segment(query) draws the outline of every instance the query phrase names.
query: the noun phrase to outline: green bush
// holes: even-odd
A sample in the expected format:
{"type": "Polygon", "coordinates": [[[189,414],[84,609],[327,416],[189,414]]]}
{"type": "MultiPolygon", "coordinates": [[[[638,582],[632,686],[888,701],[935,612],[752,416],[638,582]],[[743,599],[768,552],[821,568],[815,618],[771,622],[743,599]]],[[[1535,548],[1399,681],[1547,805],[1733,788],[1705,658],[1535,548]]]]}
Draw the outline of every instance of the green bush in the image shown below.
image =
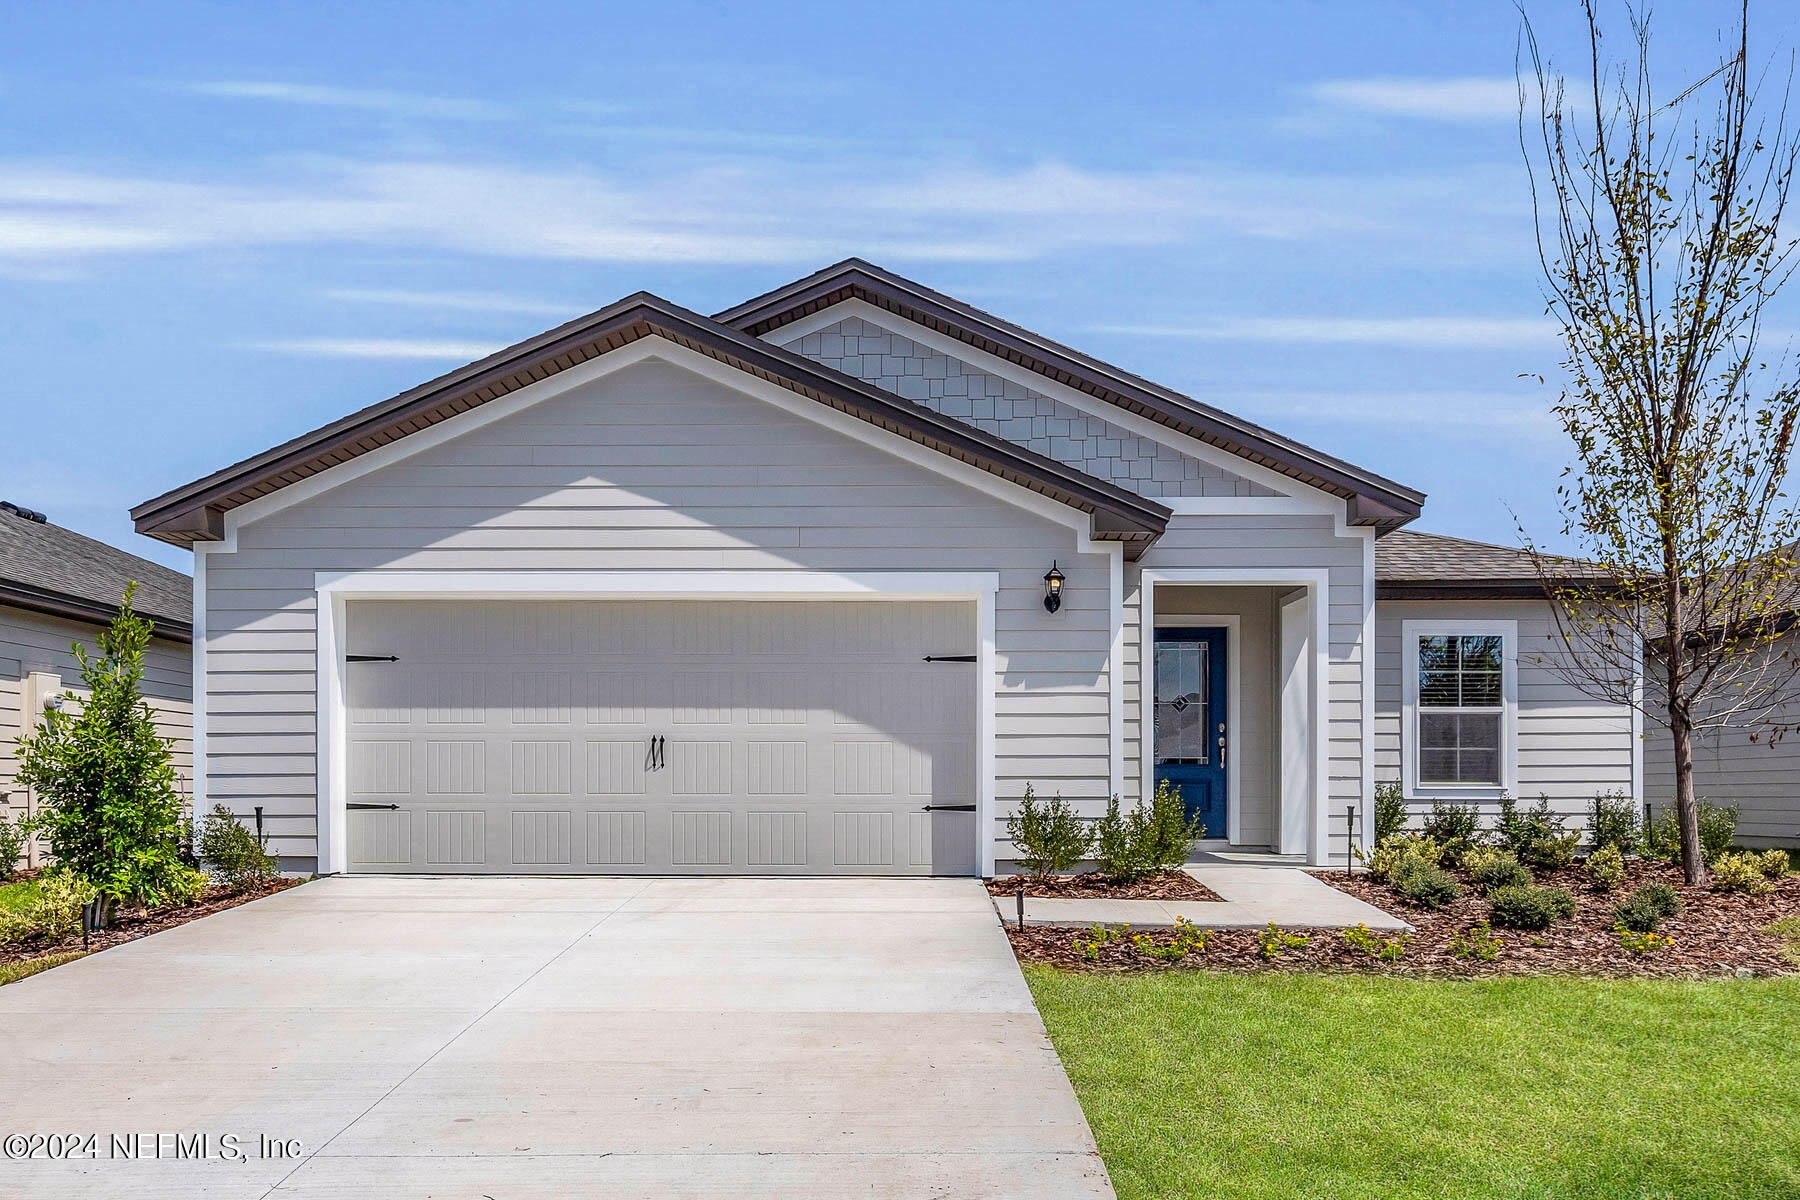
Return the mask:
{"type": "Polygon", "coordinates": [[[1463,864],[1476,886],[1488,893],[1499,887],[1518,886],[1530,886],[1535,882],[1531,872],[1521,864],[1511,852],[1495,848],[1478,848],[1465,855],[1463,864]]]}
{"type": "MultiPolygon", "coordinates": [[[[1716,807],[1702,800],[1697,802],[1697,817],[1703,862],[1709,866],[1730,849],[1734,840],[1739,811],[1737,806],[1716,807]]],[[[1654,821],[1645,825],[1643,856],[1679,864],[1681,858],[1678,808],[1671,803],[1659,809],[1654,821]]]]}
{"type": "Polygon", "coordinates": [[[1403,789],[1399,783],[1387,782],[1376,785],[1374,807],[1374,824],[1375,842],[1379,843],[1399,834],[1405,827],[1408,815],[1403,789]]]}
{"type": "Polygon", "coordinates": [[[202,822],[199,840],[199,855],[220,882],[234,890],[240,890],[273,877],[277,870],[276,860],[266,850],[266,839],[260,839],[237,819],[226,806],[216,803],[202,822]]]}
{"type": "Polygon", "coordinates": [[[1792,869],[1791,857],[1786,849],[1769,849],[1761,853],[1747,852],[1766,878],[1773,880],[1779,880],[1787,875],[1792,869]]]}
{"type": "Polygon", "coordinates": [[[1773,885],[1765,876],[1758,856],[1747,852],[1722,854],[1711,866],[1713,890],[1724,892],[1740,892],[1750,894],[1762,894],[1773,890],[1773,885]]]}
{"type": "Polygon", "coordinates": [[[1588,833],[1591,846],[1597,850],[1613,846],[1623,855],[1636,853],[1640,842],[1640,817],[1636,806],[1623,792],[1602,793],[1595,797],[1590,812],[1588,833]]]}
{"type": "Polygon", "coordinates": [[[1680,911],[1680,900],[1673,888],[1666,884],[1653,883],[1639,887],[1626,899],[1615,905],[1612,911],[1614,924],[1636,932],[1645,933],[1654,932],[1662,921],[1680,911]]]}
{"type": "Polygon", "coordinates": [[[1465,890],[1448,872],[1419,858],[1407,857],[1398,862],[1390,873],[1390,882],[1403,898],[1426,909],[1437,909],[1460,898],[1465,890]]]}
{"type": "Polygon", "coordinates": [[[1561,870],[1571,865],[1580,839],[1580,833],[1566,831],[1564,817],[1552,811],[1547,796],[1541,796],[1537,805],[1529,812],[1520,812],[1510,795],[1502,795],[1497,829],[1503,846],[1512,852],[1521,863],[1534,868],[1549,871],[1561,870]]]}
{"type": "Polygon", "coordinates": [[[1521,929],[1537,930],[1546,929],[1557,921],[1572,916],[1577,906],[1573,897],[1566,889],[1515,885],[1497,888],[1489,896],[1492,912],[1492,924],[1500,926],[1521,929]]]}
{"type": "Polygon", "coordinates": [[[169,882],[157,902],[157,907],[184,907],[194,903],[203,897],[209,884],[208,876],[202,871],[191,867],[183,866],[180,870],[172,874],[169,882]]]}
{"type": "Polygon", "coordinates": [[[98,894],[93,886],[71,871],[53,870],[35,879],[33,894],[24,906],[16,910],[0,910],[0,944],[20,941],[37,934],[50,942],[60,941],[81,933],[81,908],[98,894]]]}
{"type": "MultiPolygon", "coordinates": [[[[1007,817],[1005,825],[1006,836],[1017,846],[1019,864],[1032,875],[1039,878],[1067,871],[1079,863],[1088,852],[1092,839],[1089,831],[1071,806],[1058,793],[1048,803],[1037,800],[1032,785],[1027,784],[1020,806],[1015,813],[1007,817]]],[[[206,845],[203,832],[203,854],[206,845]]]]}
{"type": "Polygon", "coordinates": [[[1478,813],[1474,805],[1463,805],[1437,800],[1423,826],[1423,832],[1444,847],[1443,864],[1449,866],[1459,865],[1470,851],[1481,845],[1482,839],[1478,813]]]}
{"type": "Polygon", "coordinates": [[[47,710],[35,732],[19,741],[16,782],[37,792],[41,806],[33,825],[48,837],[50,853],[61,866],[93,884],[111,900],[156,900],[180,866],[178,845],[181,805],[172,759],[173,742],[158,735],[155,714],[140,693],[144,655],[153,625],[132,610],[136,584],[128,584],[117,616],[98,636],[99,653],[93,657],[79,643],[72,648],[88,698],[47,710]]]}
{"type": "Polygon", "coordinates": [[[1181,867],[1193,842],[1204,835],[1205,829],[1198,816],[1188,816],[1178,787],[1161,781],[1149,805],[1122,812],[1118,795],[1110,798],[1105,816],[1099,823],[1094,840],[1094,851],[1101,874],[1125,881],[1135,881],[1181,867]]]}
{"type": "Polygon", "coordinates": [[[10,879],[17,870],[19,861],[23,855],[29,834],[23,816],[14,821],[0,814],[0,881],[10,879]]]}
{"type": "Polygon", "coordinates": [[[1359,848],[1356,852],[1372,878],[1378,881],[1389,881],[1394,870],[1404,860],[1415,859],[1436,867],[1442,858],[1442,848],[1432,839],[1416,834],[1392,835],[1381,841],[1371,853],[1364,856],[1359,848]]]}
{"type": "Polygon", "coordinates": [[[1593,887],[1598,891],[1607,892],[1614,890],[1624,881],[1626,871],[1624,858],[1619,845],[1609,843],[1594,850],[1585,861],[1585,870],[1593,887]]]}

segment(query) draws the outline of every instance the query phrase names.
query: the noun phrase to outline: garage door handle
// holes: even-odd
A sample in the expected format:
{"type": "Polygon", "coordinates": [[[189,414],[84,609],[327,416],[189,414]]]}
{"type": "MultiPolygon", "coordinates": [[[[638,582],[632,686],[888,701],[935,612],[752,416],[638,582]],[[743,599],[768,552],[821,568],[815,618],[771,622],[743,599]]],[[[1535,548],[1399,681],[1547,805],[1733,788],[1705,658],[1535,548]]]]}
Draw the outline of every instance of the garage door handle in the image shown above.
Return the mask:
{"type": "Polygon", "coordinates": [[[926,655],[923,660],[928,663],[943,662],[973,663],[978,661],[977,656],[971,654],[967,655],[926,655]]]}
{"type": "Polygon", "coordinates": [[[400,805],[393,803],[388,804],[351,802],[346,804],[346,808],[350,810],[397,810],[400,805]]]}
{"type": "Polygon", "coordinates": [[[351,654],[346,654],[346,661],[352,663],[379,662],[397,662],[399,658],[395,655],[351,654]]]}
{"type": "Polygon", "coordinates": [[[951,804],[947,805],[927,805],[922,807],[920,811],[958,811],[975,812],[977,807],[975,804],[951,804]]]}

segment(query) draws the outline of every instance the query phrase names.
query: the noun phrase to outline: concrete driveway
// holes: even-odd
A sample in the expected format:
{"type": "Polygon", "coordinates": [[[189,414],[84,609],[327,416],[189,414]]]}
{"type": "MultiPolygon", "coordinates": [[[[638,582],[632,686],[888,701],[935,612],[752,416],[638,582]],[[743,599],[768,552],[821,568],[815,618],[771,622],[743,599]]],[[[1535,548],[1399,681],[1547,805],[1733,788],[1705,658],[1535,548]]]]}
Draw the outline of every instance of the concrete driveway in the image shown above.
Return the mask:
{"type": "Polygon", "coordinates": [[[0,988],[0,1134],[77,1135],[27,1146],[11,1139],[0,1162],[0,1197],[56,1197],[603,1197],[778,1196],[1111,1197],[1087,1126],[980,885],[973,880],[328,878],[0,988]]]}

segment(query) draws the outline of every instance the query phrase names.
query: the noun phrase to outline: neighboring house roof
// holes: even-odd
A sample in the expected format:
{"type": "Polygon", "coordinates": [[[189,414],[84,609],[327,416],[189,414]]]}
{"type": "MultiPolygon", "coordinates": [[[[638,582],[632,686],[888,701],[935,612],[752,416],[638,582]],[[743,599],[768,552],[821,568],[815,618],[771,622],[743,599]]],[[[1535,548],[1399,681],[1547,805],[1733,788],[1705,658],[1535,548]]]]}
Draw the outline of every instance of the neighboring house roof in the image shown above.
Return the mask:
{"type": "Polygon", "coordinates": [[[0,505],[0,604],[97,623],[110,620],[116,614],[128,580],[139,584],[134,603],[135,610],[153,620],[158,635],[180,641],[192,640],[191,579],[186,575],[28,514],[15,505],[0,505]]]}
{"type": "Polygon", "coordinates": [[[637,293],[598,311],[524,341],[133,508],[137,530],[177,546],[222,538],[225,512],[432,425],[647,336],[657,335],[944,453],[1091,515],[1094,537],[1124,542],[1127,557],[1134,559],[1162,533],[1172,513],[1166,506],[964,423],[944,416],[647,293],[637,293]]]}
{"type": "Polygon", "coordinates": [[[1387,531],[1417,518],[1425,498],[1424,494],[1084,354],[859,259],[852,258],[715,315],[714,319],[757,336],[850,298],[856,298],[1196,438],[1350,501],[1350,522],[1387,531]]]}
{"type": "MultiPolygon", "coordinates": [[[[1499,598],[1544,596],[1543,581],[1529,554],[1518,548],[1402,529],[1379,539],[1376,544],[1377,598],[1499,598]]],[[[1576,558],[1555,558],[1554,563],[1567,565],[1552,578],[1556,582],[1603,582],[1594,565],[1576,558]]]]}

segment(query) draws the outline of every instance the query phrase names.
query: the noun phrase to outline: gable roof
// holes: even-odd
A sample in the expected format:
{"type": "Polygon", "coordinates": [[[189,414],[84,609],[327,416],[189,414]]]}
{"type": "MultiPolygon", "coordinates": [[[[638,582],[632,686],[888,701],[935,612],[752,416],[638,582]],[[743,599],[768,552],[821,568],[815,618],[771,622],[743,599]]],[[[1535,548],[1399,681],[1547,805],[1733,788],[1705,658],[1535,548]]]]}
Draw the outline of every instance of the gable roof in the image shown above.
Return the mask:
{"type": "Polygon", "coordinates": [[[10,506],[0,506],[0,604],[97,623],[109,621],[116,613],[127,582],[135,580],[139,585],[134,604],[136,611],[154,620],[157,635],[180,641],[191,641],[191,581],[189,576],[62,527],[23,515],[10,506]]]}
{"type": "Polygon", "coordinates": [[[853,297],[1006,360],[1349,501],[1349,523],[1389,531],[1417,518],[1424,502],[1424,494],[1084,354],[864,261],[852,258],[714,315],[716,320],[757,336],[853,297]]]}
{"type": "Polygon", "coordinates": [[[225,512],[646,336],[659,336],[968,463],[1091,515],[1093,537],[1124,542],[1127,557],[1134,559],[1164,531],[1171,514],[1168,507],[1001,438],[929,410],[642,291],[132,508],[138,531],[179,546],[223,538],[225,512]]]}
{"type": "MultiPolygon", "coordinates": [[[[1543,582],[1529,554],[1518,548],[1402,529],[1377,540],[1375,570],[1378,598],[1543,598],[1543,582]]],[[[1556,576],[1556,582],[1604,584],[1595,564],[1577,558],[1556,558],[1555,563],[1566,564],[1566,573],[1556,576]]]]}

